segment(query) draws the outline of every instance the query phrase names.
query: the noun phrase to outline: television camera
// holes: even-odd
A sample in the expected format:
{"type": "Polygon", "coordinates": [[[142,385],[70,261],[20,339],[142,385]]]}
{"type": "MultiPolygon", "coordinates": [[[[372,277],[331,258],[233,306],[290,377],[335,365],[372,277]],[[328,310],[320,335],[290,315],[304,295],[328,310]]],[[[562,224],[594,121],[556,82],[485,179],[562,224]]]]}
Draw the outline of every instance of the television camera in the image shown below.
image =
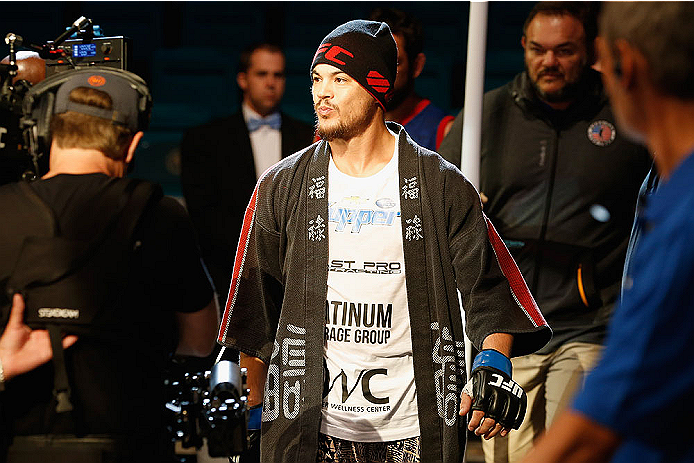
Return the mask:
{"type": "Polygon", "coordinates": [[[67,70],[89,67],[108,67],[128,70],[130,63],[131,40],[122,36],[104,37],[99,26],[94,25],[90,19],[82,16],[54,40],[41,45],[31,43],[12,31],[5,36],[4,41],[9,48],[8,63],[0,63],[0,156],[29,157],[34,171],[26,171],[23,176],[30,179],[39,174],[39,160],[44,154],[30,144],[28,134],[28,121],[22,119],[22,110],[24,97],[32,85],[29,81],[18,76],[19,68],[16,55],[20,49],[36,52],[45,62],[45,77],[67,70]]]}

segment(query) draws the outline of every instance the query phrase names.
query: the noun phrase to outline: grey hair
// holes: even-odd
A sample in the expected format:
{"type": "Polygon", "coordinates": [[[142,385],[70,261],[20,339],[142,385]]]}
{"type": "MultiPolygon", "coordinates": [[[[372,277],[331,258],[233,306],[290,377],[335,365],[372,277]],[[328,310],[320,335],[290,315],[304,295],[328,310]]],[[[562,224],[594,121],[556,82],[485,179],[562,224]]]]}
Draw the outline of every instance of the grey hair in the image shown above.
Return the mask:
{"type": "Polygon", "coordinates": [[[663,93],[687,100],[694,99],[694,2],[687,1],[674,2],[604,2],[599,22],[600,34],[614,50],[614,42],[618,39],[624,39],[641,52],[649,64],[652,82],[663,93]]]}

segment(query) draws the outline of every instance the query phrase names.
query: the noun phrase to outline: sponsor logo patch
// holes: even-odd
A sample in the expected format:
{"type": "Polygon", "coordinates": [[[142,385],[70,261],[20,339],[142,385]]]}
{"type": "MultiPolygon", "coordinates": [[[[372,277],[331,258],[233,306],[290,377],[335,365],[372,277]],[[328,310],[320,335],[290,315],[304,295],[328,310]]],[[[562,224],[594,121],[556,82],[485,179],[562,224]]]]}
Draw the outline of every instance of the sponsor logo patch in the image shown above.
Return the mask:
{"type": "Polygon", "coordinates": [[[97,75],[93,75],[88,78],[88,83],[92,86],[98,87],[101,86],[105,85],[106,81],[106,80],[103,76],[97,75]]]}
{"type": "Polygon", "coordinates": [[[616,134],[615,126],[611,123],[605,120],[599,120],[590,124],[587,131],[588,139],[597,146],[605,147],[609,145],[614,141],[616,134]]]}

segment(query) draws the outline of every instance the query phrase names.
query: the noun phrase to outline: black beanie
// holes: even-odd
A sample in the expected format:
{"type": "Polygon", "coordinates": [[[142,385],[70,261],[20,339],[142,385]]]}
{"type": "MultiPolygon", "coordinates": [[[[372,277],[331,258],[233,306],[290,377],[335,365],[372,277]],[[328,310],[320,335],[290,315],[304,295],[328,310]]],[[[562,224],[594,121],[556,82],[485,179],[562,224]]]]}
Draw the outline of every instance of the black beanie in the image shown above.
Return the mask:
{"type": "Polygon", "coordinates": [[[337,27],[323,39],[313,59],[311,71],[319,64],[327,64],[337,67],[354,79],[372,95],[385,111],[386,102],[390,100],[397,71],[397,47],[387,23],[362,20],[354,20],[337,27]]]}

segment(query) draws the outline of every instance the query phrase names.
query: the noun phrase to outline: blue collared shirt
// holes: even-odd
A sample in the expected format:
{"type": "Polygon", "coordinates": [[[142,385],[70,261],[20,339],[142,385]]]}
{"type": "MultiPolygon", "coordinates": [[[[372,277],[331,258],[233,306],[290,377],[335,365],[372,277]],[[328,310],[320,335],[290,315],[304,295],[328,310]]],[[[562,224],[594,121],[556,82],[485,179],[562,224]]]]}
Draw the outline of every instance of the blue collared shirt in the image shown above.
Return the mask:
{"type": "Polygon", "coordinates": [[[603,357],[586,381],[583,391],[576,398],[572,408],[589,418],[610,428],[622,437],[623,441],[612,461],[619,462],[675,462],[694,461],[694,442],[691,433],[694,416],[694,151],[676,169],[667,181],[661,180],[657,190],[649,198],[645,209],[637,222],[641,236],[630,266],[633,285],[624,291],[623,298],[611,321],[603,357]]]}

